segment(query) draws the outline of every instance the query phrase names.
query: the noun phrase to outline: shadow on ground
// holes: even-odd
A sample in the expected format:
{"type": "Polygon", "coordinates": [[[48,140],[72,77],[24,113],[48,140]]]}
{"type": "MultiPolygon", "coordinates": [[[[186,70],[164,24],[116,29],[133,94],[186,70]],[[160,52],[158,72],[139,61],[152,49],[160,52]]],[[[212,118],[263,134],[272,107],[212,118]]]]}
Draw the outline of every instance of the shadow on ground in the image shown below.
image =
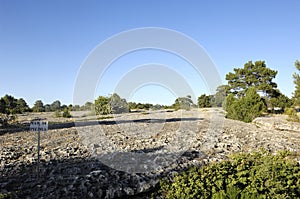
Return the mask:
{"type": "MultiPolygon", "coordinates": [[[[59,123],[49,124],[48,130],[55,129],[59,129],[75,127],[75,126],[80,127],[88,126],[101,125],[111,125],[129,123],[161,123],[176,122],[183,121],[181,122],[188,121],[199,121],[204,119],[202,118],[170,118],[166,119],[146,119],[126,120],[105,120],[85,121],[81,121],[69,122],[59,123]]],[[[28,131],[29,129],[29,124],[19,124],[21,125],[17,125],[9,126],[5,128],[0,127],[0,135],[2,135],[6,133],[12,133],[17,132],[28,131]]]]}
{"type": "MultiPolygon", "coordinates": [[[[4,168],[0,168],[0,189],[2,198],[90,198],[150,198],[151,192],[156,190],[159,180],[165,177],[171,178],[176,173],[184,171],[188,168],[181,165],[185,161],[205,157],[201,153],[194,151],[186,151],[181,157],[173,161],[177,166],[173,168],[165,168],[163,172],[135,173],[129,173],[113,169],[105,165],[97,159],[93,158],[84,159],[80,158],[53,160],[40,163],[40,172],[37,172],[38,167],[36,163],[26,165],[22,164],[18,165],[5,165],[4,168]]],[[[161,148],[154,148],[141,151],[135,150],[134,153],[148,153],[159,150],[161,148]]],[[[107,154],[113,156],[119,155],[126,156],[126,154],[115,153],[117,154],[107,154]]]]}

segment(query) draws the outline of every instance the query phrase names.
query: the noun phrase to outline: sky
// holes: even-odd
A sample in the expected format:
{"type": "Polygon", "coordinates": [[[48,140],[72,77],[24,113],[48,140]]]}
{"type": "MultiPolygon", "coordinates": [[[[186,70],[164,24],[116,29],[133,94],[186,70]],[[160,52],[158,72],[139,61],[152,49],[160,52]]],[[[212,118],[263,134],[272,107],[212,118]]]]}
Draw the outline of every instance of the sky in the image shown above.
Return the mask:
{"type": "MultiPolygon", "coordinates": [[[[300,17],[299,13],[300,1],[296,0],[281,1],[273,0],[258,1],[222,0],[213,0],[209,1],[199,0],[180,1],[172,0],[157,1],[133,0],[122,1],[110,0],[89,1],[71,0],[47,0],[43,1],[35,0],[0,0],[0,97],[9,94],[17,98],[24,98],[31,107],[37,99],[43,100],[44,104],[49,104],[56,100],[60,100],[64,104],[73,104],[73,95],[77,79],[85,62],[97,46],[116,35],[128,30],[149,27],[165,28],[176,31],[185,35],[197,42],[206,52],[214,64],[224,84],[226,74],[235,68],[242,67],[248,61],[265,60],[268,67],[279,72],[275,80],[283,94],[291,97],[294,90],[292,75],[296,70],[294,66],[295,60],[300,59],[300,17]]],[[[190,63],[178,56],[171,53],[154,49],[145,49],[124,54],[110,64],[107,69],[98,79],[94,95],[108,95],[114,92],[117,85],[129,72],[142,65],[153,63],[165,65],[183,77],[191,88],[195,97],[205,93],[210,94],[205,77],[197,72],[190,63]]],[[[177,94],[166,86],[155,83],[138,86],[126,97],[128,101],[134,101],[167,104],[173,103],[177,94]]],[[[106,49],[111,52],[116,49],[106,49]]]]}

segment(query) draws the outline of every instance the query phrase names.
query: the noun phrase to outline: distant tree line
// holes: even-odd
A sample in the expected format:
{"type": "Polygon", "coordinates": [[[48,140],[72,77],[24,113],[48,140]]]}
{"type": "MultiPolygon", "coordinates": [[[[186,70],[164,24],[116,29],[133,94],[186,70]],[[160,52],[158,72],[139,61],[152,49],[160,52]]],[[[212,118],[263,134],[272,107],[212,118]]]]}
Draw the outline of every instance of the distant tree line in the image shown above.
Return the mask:
{"type": "Polygon", "coordinates": [[[267,67],[264,61],[246,62],[242,68],[234,68],[233,72],[229,72],[226,76],[227,84],[218,86],[215,94],[211,95],[204,94],[198,97],[197,105],[193,102],[190,95],[183,97],[178,97],[172,105],[163,105],[147,103],[128,102],[115,93],[110,96],[99,96],[94,102],[86,102],[83,106],[75,105],[62,105],[59,99],[50,104],[45,104],[40,100],[36,101],[31,109],[23,98],[17,99],[10,95],[6,95],[0,99],[0,124],[6,125],[9,120],[14,118],[14,114],[19,114],[27,112],[55,112],[56,116],[71,117],[70,111],[93,111],[97,114],[110,114],[125,113],[134,110],[148,110],[171,109],[179,110],[180,109],[188,110],[195,108],[223,107],[226,112],[227,118],[250,122],[255,118],[265,113],[281,113],[285,111],[293,121],[300,121],[296,113],[300,108],[300,63],[297,59],[295,66],[298,72],[293,74],[295,90],[291,99],[281,93],[276,84],[273,80],[276,76],[278,72],[267,67]]]}

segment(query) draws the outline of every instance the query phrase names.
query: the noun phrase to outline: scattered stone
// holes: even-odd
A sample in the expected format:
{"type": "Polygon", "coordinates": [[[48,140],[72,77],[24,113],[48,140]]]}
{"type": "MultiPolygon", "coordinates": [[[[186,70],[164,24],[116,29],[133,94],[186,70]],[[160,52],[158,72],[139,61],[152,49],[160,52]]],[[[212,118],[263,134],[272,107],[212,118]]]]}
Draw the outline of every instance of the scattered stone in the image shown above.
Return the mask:
{"type": "MultiPolygon", "coordinates": [[[[32,132],[5,133],[0,136],[0,193],[10,193],[16,198],[104,198],[109,199],[119,197],[127,198],[151,191],[163,177],[171,179],[177,174],[193,166],[201,166],[226,159],[228,154],[236,152],[250,152],[262,147],[272,152],[285,149],[300,154],[300,124],[288,122],[282,117],[271,117],[257,118],[251,124],[225,119],[219,111],[207,109],[206,111],[184,111],[152,113],[146,115],[138,113],[119,115],[115,118],[123,122],[110,122],[115,119],[103,120],[101,125],[89,125],[69,128],[55,129],[41,134],[41,153],[39,171],[37,161],[37,135],[32,132]]],[[[296,156],[295,160],[300,161],[300,157],[296,156]]]]}

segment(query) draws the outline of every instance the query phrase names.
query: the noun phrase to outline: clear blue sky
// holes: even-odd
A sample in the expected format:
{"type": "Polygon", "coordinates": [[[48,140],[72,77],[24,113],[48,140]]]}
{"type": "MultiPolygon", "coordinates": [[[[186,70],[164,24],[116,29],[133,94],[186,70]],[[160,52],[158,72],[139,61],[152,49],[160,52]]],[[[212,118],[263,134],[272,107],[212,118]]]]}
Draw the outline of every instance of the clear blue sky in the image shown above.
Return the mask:
{"type": "MultiPolygon", "coordinates": [[[[111,36],[120,32],[135,28],[150,27],[159,27],[172,29],[183,33],[191,37],[204,47],[214,62],[224,82],[225,74],[231,71],[235,67],[242,67],[244,63],[250,60],[265,60],[268,67],[279,71],[275,80],[283,93],[290,96],[294,89],[293,81],[291,77],[295,71],[294,64],[295,60],[300,58],[300,1],[296,0],[284,1],[269,0],[261,1],[220,0],[204,1],[199,0],[181,1],[170,0],[158,1],[135,0],[119,1],[112,0],[108,1],[50,0],[46,1],[32,0],[0,0],[0,96],[10,94],[18,98],[22,97],[31,105],[39,98],[45,103],[51,103],[57,99],[66,104],[72,103],[74,84],[81,65],[90,52],[100,43],[111,36]]],[[[112,92],[114,88],[114,82],[124,75],[120,72],[123,65],[128,70],[135,67],[139,64],[154,62],[166,63],[186,77],[197,95],[207,92],[202,80],[192,74],[192,70],[187,69],[189,66],[181,60],[167,53],[150,51],[136,52],[122,58],[113,64],[111,71],[106,73],[102,80],[107,80],[105,87],[99,87],[95,95],[100,94],[106,95],[112,92]]],[[[160,103],[171,103],[176,99],[169,91],[157,86],[147,86],[136,91],[132,99],[145,102],[160,103]],[[148,94],[155,91],[161,93],[156,96],[148,94]]]]}

